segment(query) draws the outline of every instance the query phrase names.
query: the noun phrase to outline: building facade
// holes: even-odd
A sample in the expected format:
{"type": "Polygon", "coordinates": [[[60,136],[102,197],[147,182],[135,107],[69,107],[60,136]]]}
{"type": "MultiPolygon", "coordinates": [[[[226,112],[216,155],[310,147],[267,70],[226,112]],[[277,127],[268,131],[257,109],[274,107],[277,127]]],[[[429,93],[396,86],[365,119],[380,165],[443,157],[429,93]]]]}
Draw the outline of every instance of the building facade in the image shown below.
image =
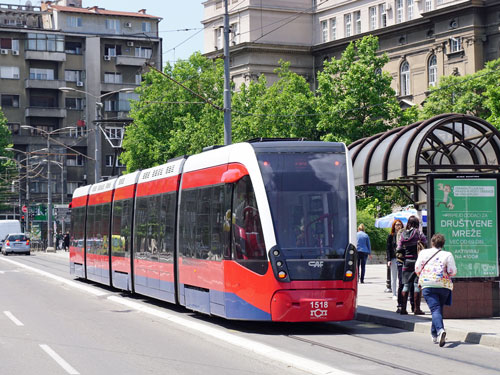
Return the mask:
{"type": "Polygon", "coordinates": [[[16,157],[23,164],[22,201],[30,205],[47,201],[47,159],[51,160],[51,181],[52,199],[54,203],[67,203],[76,187],[118,174],[123,168],[117,159],[124,127],[129,121],[130,99],[137,98],[133,91],[141,82],[141,76],[147,69],[146,63],[162,68],[161,41],[157,28],[161,18],[147,14],[145,9],[134,12],[112,11],[96,7],[83,8],[81,0],[43,1],[41,6],[0,4],[0,85],[1,107],[8,120],[16,157]]]}
{"type": "MultiPolygon", "coordinates": [[[[232,30],[231,63],[231,74],[237,85],[263,73],[271,76],[271,82],[277,78],[271,74],[281,58],[290,61],[293,71],[306,76],[314,89],[316,71],[321,70],[325,59],[339,58],[350,42],[369,34],[379,37],[380,53],[387,53],[390,60],[384,69],[392,75],[394,88],[403,105],[421,104],[426,98],[429,88],[436,85],[440,77],[451,74],[462,75],[473,73],[483,68],[486,62],[500,57],[500,2],[491,0],[349,0],[345,1],[323,0],[262,1],[258,0],[231,0],[229,10],[232,30]]],[[[208,57],[216,57],[221,54],[219,38],[223,18],[224,9],[222,0],[210,0],[205,2],[205,52],[208,57]]]]}

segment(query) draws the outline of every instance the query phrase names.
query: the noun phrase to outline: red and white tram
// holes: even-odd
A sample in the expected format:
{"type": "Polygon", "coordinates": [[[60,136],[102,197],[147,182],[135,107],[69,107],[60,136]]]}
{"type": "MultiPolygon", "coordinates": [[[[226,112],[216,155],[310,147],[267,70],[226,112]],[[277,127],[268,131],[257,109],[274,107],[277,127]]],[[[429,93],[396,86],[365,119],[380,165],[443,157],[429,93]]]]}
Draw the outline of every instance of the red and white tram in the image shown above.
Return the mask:
{"type": "Polygon", "coordinates": [[[354,319],[357,291],[355,239],[356,235],[355,200],[352,167],[345,145],[338,143],[295,141],[264,141],[260,140],[211,149],[199,154],[170,161],[166,164],[76,189],[72,200],[72,226],[70,250],[70,272],[76,276],[114,287],[182,305],[189,309],[229,319],[287,321],[337,321],[354,319]]]}

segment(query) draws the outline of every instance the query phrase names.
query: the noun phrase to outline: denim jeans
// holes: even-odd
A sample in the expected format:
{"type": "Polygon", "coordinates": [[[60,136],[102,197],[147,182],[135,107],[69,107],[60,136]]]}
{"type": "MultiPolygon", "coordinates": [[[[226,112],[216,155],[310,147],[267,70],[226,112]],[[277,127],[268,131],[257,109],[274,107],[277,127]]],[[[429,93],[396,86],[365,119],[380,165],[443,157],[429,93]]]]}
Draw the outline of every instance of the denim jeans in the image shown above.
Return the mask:
{"type": "Polygon", "coordinates": [[[360,276],[360,281],[364,283],[364,279],[366,266],[367,259],[369,254],[365,252],[358,252],[358,273],[360,276]],[[360,270],[361,268],[361,272],[360,270]]]}
{"type": "Polygon", "coordinates": [[[442,316],[443,312],[443,307],[451,291],[446,288],[423,288],[423,295],[425,299],[427,304],[431,311],[432,317],[431,336],[436,337],[441,329],[444,329],[443,318],[442,316]]]}

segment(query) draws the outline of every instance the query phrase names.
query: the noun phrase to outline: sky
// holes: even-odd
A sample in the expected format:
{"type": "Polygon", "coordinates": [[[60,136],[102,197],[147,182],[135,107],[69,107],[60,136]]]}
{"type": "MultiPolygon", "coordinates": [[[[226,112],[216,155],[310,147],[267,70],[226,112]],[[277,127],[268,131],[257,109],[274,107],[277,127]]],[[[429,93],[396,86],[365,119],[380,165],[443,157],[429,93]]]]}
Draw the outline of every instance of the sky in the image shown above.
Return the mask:
{"type": "MultiPolygon", "coordinates": [[[[168,61],[173,62],[179,59],[187,59],[194,51],[199,51],[203,52],[203,34],[201,21],[203,16],[203,0],[142,0],[138,1],[124,0],[83,0],[82,5],[84,7],[98,6],[109,10],[128,11],[136,12],[141,9],[146,9],[146,13],[163,18],[160,24],[160,36],[163,40],[163,65],[168,61]],[[188,31],[176,31],[182,29],[192,29],[188,31]]],[[[8,0],[2,2],[16,4],[24,4],[25,1],[8,0]]],[[[33,5],[39,4],[41,1],[32,1],[33,5]]]]}

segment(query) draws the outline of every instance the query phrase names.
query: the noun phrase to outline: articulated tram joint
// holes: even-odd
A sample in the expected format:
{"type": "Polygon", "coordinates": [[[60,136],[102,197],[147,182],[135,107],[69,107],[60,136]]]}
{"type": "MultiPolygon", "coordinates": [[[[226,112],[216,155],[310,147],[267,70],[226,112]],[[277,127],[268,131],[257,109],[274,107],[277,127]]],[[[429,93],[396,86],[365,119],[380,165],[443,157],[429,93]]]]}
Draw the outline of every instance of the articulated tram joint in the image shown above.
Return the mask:
{"type": "Polygon", "coordinates": [[[285,258],[281,250],[277,246],[273,246],[269,252],[269,258],[271,262],[272,268],[277,279],[282,282],[290,282],[289,273],[286,264],[285,258]]]}

